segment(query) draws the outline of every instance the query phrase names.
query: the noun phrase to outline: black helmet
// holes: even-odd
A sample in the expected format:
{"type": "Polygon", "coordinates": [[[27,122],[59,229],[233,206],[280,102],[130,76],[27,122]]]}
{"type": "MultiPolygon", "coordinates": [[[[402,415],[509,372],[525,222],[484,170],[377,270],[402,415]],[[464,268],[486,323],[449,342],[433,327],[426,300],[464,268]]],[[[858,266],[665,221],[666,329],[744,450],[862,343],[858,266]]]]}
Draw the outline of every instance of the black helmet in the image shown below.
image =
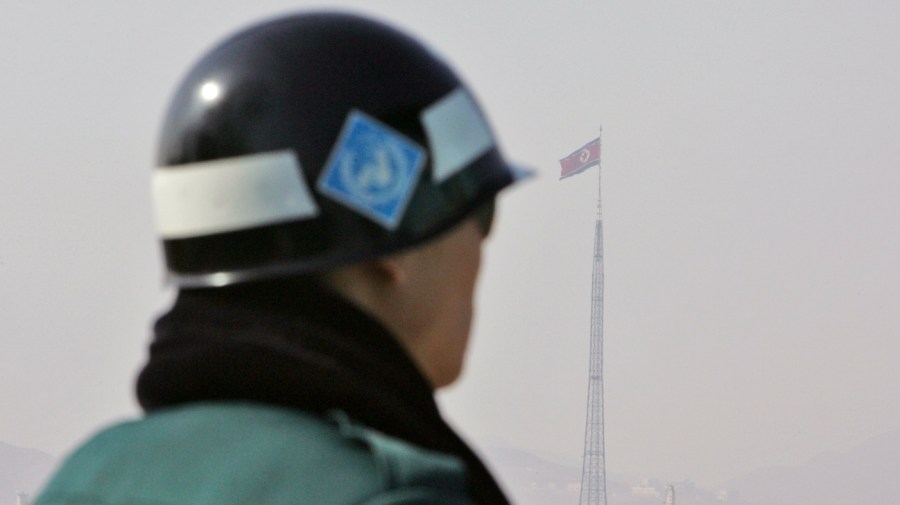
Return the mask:
{"type": "Polygon", "coordinates": [[[426,241],[465,219],[518,177],[519,171],[503,160],[483,115],[460,79],[440,58],[411,38],[386,25],[349,14],[313,13],[284,17],[253,26],[223,41],[196,64],[177,90],[163,125],[153,188],[157,225],[163,242],[170,280],[182,287],[214,287],[245,281],[314,272],[338,265],[382,256],[426,241]]]}

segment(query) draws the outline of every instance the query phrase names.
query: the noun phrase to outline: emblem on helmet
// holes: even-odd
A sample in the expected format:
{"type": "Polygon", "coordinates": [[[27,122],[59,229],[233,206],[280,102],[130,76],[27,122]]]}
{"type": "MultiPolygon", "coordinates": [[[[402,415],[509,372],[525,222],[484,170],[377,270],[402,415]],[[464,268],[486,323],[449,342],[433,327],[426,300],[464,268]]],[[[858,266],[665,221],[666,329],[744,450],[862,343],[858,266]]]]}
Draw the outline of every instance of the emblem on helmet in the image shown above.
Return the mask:
{"type": "Polygon", "coordinates": [[[425,150],[417,144],[375,119],[359,111],[352,111],[349,115],[333,151],[318,181],[318,188],[320,192],[389,229],[394,229],[400,222],[426,160],[425,150]]]}

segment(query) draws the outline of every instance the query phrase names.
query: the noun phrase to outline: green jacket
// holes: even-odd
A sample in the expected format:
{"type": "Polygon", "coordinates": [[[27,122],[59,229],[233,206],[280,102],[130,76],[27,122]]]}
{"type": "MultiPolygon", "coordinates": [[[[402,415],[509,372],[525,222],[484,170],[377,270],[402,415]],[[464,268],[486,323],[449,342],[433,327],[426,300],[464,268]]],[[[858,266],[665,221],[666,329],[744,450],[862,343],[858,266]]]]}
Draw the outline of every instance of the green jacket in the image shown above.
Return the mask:
{"type": "Polygon", "coordinates": [[[466,473],[464,463],[452,456],[428,451],[355,423],[338,411],[325,419],[294,410],[251,403],[227,403],[198,403],[158,411],[138,420],[119,424],[102,431],[69,456],[38,498],[36,505],[181,505],[354,504],[377,505],[400,504],[471,504],[466,494],[466,473]]]}

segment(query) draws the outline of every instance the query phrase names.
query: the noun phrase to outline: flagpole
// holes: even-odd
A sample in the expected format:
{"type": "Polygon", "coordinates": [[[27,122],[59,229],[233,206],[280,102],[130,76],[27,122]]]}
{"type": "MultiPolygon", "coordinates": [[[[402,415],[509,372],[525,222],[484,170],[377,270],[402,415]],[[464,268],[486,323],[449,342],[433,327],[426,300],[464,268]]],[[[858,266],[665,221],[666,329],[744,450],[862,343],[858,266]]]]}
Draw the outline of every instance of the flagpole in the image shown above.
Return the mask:
{"type": "Polygon", "coordinates": [[[599,148],[598,153],[598,186],[597,209],[597,218],[602,221],[602,214],[601,197],[602,183],[601,179],[602,175],[602,152],[603,154],[602,145],[602,125],[599,129],[598,144],[599,148]]]}
{"type": "Polygon", "coordinates": [[[594,314],[592,325],[592,344],[596,345],[597,360],[599,380],[597,386],[599,399],[598,414],[599,433],[598,470],[599,486],[597,500],[600,505],[607,505],[605,446],[605,408],[603,372],[603,337],[605,277],[603,255],[602,173],[602,124],[599,128],[598,143],[598,181],[597,216],[593,273],[592,303],[594,314]]]}
{"type": "MultiPolygon", "coordinates": [[[[602,151],[599,136],[597,141],[598,188],[594,246],[591,294],[591,319],[589,365],[588,396],[585,429],[585,441],[582,474],[582,482],[579,505],[607,505],[605,462],[603,377],[603,300],[604,282],[603,259],[603,229],[601,195],[602,197],[600,155],[602,151]]],[[[582,163],[591,162],[589,155],[582,163]]]]}

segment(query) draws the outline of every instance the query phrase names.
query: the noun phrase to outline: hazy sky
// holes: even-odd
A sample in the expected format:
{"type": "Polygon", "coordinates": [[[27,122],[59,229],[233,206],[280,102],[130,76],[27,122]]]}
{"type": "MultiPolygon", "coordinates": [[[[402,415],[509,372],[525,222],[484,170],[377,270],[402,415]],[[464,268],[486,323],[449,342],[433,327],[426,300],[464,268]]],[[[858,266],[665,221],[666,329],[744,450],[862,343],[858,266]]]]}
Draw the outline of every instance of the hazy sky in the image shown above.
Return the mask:
{"type": "Polygon", "coordinates": [[[819,452],[846,450],[872,436],[900,428],[900,309],[900,3],[892,0],[852,1],[501,1],[213,2],[11,1],[0,18],[0,154],[6,179],[0,187],[0,272],[5,346],[0,358],[0,441],[62,454],[97,427],[138,412],[132,397],[133,379],[144,358],[150,324],[172,295],[164,287],[147,192],[158,126],[170,94],[191,63],[217,40],[251,21],[304,7],[346,7],[374,14],[420,35],[462,71],[489,114],[506,154],[539,170],[540,177],[503,197],[497,230],[488,247],[470,358],[464,380],[440,396],[446,415],[475,441],[497,440],[580,466],[587,381],[591,260],[597,192],[597,169],[559,183],[557,160],[603,131],[603,195],[606,265],[605,359],[607,468],[611,471],[712,485],[762,465],[800,465],[819,452]]]}

